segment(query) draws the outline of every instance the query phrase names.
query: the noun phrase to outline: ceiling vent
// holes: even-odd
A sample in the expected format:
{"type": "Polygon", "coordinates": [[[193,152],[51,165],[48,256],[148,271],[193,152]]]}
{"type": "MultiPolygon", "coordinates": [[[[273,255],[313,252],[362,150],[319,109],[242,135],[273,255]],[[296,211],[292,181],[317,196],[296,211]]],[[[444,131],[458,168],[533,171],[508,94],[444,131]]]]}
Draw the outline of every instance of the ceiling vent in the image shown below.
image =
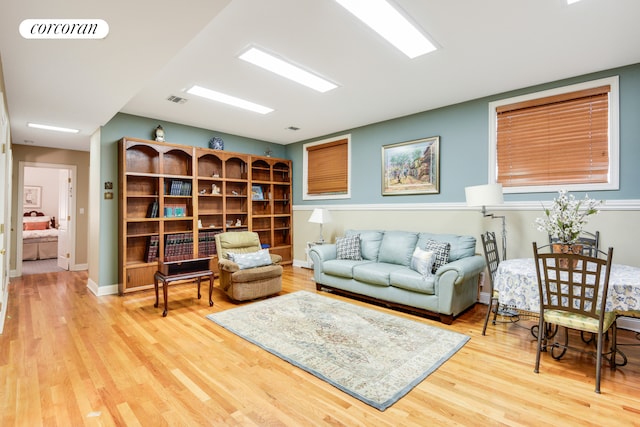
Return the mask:
{"type": "Polygon", "coordinates": [[[187,102],[187,99],[185,98],[180,97],[172,95],[167,98],[168,101],[179,104],[183,104],[187,102]]]}
{"type": "Polygon", "coordinates": [[[301,128],[294,126],[290,126],[285,129],[293,131],[297,131],[301,128]]]}

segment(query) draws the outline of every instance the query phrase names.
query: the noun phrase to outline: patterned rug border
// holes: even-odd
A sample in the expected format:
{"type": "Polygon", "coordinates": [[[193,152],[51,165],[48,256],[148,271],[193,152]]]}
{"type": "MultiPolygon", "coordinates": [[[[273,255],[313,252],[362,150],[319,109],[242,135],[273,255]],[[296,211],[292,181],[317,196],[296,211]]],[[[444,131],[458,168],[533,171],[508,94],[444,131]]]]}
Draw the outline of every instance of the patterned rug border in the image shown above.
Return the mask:
{"type": "Polygon", "coordinates": [[[456,353],[470,340],[469,336],[442,328],[422,323],[406,318],[368,308],[307,291],[298,291],[259,301],[246,305],[207,315],[206,318],[236,335],[299,368],[321,379],[342,391],[363,402],[379,410],[383,411],[392,405],[414,388],[442,365],[456,353]],[[374,312],[378,315],[387,316],[409,322],[414,322],[422,327],[437,329],[460,337],[460,341],[436,361],[423,373],[410,382],[385,401],[381,402],[372,400],[334,381],[318,371],[308,366],[253,338],[246,335],[217,317],[228,316],[230,312],[239,313],[250,310],[255,310],[262,305],[281,302],[286,304],[286,300],[300,297],[327,300],[336,305],[354,306],[365,312],[374,312]]]}

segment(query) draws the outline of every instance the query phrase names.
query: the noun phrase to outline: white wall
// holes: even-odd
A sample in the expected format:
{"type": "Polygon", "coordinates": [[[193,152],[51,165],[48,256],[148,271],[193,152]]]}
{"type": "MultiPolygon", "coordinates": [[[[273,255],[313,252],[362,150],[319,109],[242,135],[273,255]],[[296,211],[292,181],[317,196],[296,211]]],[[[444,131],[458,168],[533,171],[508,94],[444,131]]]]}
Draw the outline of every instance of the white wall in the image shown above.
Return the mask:
{"type": "Polygon", "coordinates": [[[41,199],[42,201],[41,208],[25,208],[24,212],[35,210],[43,212],[45,215],[53,217],[58,215],[59,193],[59,179],[60,169],[54,168],[45,168],[24,166],[24,186],[37,186],[41,187],[41,199]]]}

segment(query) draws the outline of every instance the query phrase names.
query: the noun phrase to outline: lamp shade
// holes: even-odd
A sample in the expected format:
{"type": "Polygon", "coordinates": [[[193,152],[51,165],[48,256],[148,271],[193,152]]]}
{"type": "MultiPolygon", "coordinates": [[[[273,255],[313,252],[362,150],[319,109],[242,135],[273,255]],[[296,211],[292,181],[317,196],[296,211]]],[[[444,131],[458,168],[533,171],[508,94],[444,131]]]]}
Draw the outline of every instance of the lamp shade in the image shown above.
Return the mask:
{"type": "Polygon", "coordinates": [[[326,224],[331,222],[331,216],[328,210],[323,208],[318,208],[314,209],[308,221],[309,222],[311,223],[326,224]]]}
{"type": "Polygon", "coordinates": [[[492,206],[504,204],[502,184],[487,184],[485,185],[481,185],[466,187],[465,190],[466,201],[468,206],[492,206]]]}

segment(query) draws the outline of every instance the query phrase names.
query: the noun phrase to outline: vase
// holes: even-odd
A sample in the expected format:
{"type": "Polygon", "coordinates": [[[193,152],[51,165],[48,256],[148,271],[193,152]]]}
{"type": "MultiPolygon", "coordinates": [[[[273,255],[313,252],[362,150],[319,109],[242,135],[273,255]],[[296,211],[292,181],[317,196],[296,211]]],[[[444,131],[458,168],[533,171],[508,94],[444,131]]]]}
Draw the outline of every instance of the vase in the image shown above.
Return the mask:
{"type": "MultiPolygon", "coordinates": [[[[583,246],[584,245],[580,244],[553,243],[552,246],[552,253],[575,254],[582,254],[583,246]]],[[[559,268],[568,268],[568,258],[559,258],[559,268]]],[[[578,260],[574,259],[572,264],[574,268],[578,265],[578,260]]]]}

